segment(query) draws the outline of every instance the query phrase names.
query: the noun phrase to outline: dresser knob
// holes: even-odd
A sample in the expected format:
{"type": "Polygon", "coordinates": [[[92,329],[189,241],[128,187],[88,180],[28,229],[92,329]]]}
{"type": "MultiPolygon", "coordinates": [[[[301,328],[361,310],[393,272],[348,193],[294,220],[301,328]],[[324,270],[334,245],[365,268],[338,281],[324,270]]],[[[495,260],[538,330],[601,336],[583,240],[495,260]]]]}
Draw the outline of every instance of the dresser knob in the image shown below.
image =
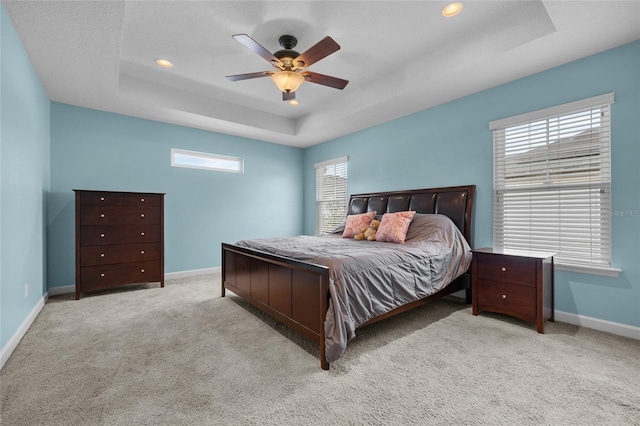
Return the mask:
{"type": "Polygon", "coordinates": [[[504,272],[507,270],[505,269],[507,268],[503,267],[500,269],[504,272]]]}
{"type": "Polygon", "coordinates": [[[143,236],[146,234],[143,232],[142,231],[140,235],[143,236]]]}
{"type": "Polygon", "coordinates": [[[506,294],[503,294],[502,297],[504,299],[508,298],[507,297],[506,294]]]}
{"type": "Polygon", "coordinates": [[[146,271],[143,269],[141,269],[141,273],[144,273],[146,271]]]}
{"type": "Polygon", "coordinates": [[[143,198],[141,198],[140,201],[143,202],[146,200],[143,198]]]}
{"type": "Polygon", "coordinates": [[[100,257],[104,257],[105,255],[106,254],[102,253],[101,252],[100,257]]]}
{"type": "Polygon", "coordinates": [[[105,234],[100,234],[100,237],[103,238],[104,238],[105,234]]]}
{"type": "Polygon", "coordinates": [[[100,276],[103,277],[106,275],[103,273],[102,272],[100,276]]]}
{"type": "Polygon", "coordinates": [[[141,252],[142,255],[145,253],[143,249],[141,252]]]}
{"type": "Polygon", "coordinates": [[[101,214],[100,217],[103,218],[104,218],[104,214],[101,214]]]}
{"type": "Polygon", "coordinates": [[[104,197],[101,197],[100,200],[103,201],[105,200],[104,197]]]}
{"type": "Polygon", "coordinates": [[[139,216],[144,217],[145,217],[144,213],[143,213],[139,216]]]}

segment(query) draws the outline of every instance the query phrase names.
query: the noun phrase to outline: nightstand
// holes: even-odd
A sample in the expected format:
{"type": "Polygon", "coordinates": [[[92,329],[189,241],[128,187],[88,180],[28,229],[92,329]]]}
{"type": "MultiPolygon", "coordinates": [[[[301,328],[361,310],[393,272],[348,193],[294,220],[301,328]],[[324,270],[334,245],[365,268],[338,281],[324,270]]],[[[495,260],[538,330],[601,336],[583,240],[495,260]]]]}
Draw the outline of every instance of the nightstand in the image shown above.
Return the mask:
{"type": "Polygon", "coordinates": [[[544,333],[544,320],[554,321],[554,291],[553,287],[554,273],[553,253],[538,252],[493,248],[482,248],[472,250],[473,254],[472,271],[472,313],[477,316],[480,311],[494,312],[509,315],[531,323],[535,324],[539,333],[544,333]]]}

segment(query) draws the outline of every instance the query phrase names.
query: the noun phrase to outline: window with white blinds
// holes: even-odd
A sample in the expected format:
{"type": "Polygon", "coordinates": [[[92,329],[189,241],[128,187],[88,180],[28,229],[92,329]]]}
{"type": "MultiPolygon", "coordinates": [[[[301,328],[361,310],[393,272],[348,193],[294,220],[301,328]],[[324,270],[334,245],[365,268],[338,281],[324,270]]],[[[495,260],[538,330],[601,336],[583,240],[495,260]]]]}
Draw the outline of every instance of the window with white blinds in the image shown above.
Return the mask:
{"type": "Polygon", "coordinates": [[[610,105],[614,100],[614,93],[489,123],[494,143],[494,244],[505,248],[555,252],[555,262],[569,265],[606,268],[610,266],[611,237],[610,208],[611,204],[610,105]]]}
{"type": "Polygon", "coordinates": [[[316,235],[328,234],[343,222],[347,213],[347,165],[348,157],[343,157],[315,164],[316,178],[316,235]]]}

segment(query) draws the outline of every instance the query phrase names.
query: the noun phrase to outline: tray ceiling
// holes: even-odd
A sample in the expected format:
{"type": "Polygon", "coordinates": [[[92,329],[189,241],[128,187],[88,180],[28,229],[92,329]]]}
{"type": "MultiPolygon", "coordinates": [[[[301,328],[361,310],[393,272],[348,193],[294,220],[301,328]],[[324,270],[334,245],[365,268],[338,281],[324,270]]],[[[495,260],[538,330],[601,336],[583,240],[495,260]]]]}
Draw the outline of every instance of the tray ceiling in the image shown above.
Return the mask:
{"type": "Polygon", "coordinates": [[[301,147],[310,146],[566,63],[640,38],[640,1],[465,1],[463,12],[454,18],[444,18],[440,12],[447,2],[433,1],[28,1],[2,1],[51,100],[63,103],[301,147]],[[298,38],[297,51],[303,52],[328,34],[342,46],[340,50],[308,68],[312,71],[346,79],[350,82],[343,91],[305,82],[296,93],[300,106],[289,106],[269,78],[230,82],[225,75],[271,70],[269,63],[230,37],[237,33],[247,33],[271,52],[279,50],[278,37],[288,33],[298,38]],[[154,60],[161,57],[169,59],[176,65],[169,69],[157,67],[154,60]]]}

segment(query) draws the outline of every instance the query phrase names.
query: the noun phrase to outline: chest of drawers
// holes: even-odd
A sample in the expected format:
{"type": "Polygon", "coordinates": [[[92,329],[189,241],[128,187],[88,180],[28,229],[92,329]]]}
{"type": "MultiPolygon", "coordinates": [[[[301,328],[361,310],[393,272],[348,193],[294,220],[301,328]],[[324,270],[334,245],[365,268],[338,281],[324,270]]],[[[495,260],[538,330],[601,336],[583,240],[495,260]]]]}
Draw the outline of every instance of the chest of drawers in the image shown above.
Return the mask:
{"type": "Polygon", "coordinates": [[[538,332],[543,334],[545,320],[553,321],[554,317],[553,280],[553,253],[547,253],[489,248],[473,249],[472,275],[472,313],[477,316],[480,311],[489,311],[509,315],[535,324],[538,332]]]}
{"type": "Polygon", "coordinates": [[[134,283],[160,282],[161,287],[164,287],[164,194],[102,191],[75,190],[76,212],[76,299],[80,299],[81,293],[134,283]]]}

